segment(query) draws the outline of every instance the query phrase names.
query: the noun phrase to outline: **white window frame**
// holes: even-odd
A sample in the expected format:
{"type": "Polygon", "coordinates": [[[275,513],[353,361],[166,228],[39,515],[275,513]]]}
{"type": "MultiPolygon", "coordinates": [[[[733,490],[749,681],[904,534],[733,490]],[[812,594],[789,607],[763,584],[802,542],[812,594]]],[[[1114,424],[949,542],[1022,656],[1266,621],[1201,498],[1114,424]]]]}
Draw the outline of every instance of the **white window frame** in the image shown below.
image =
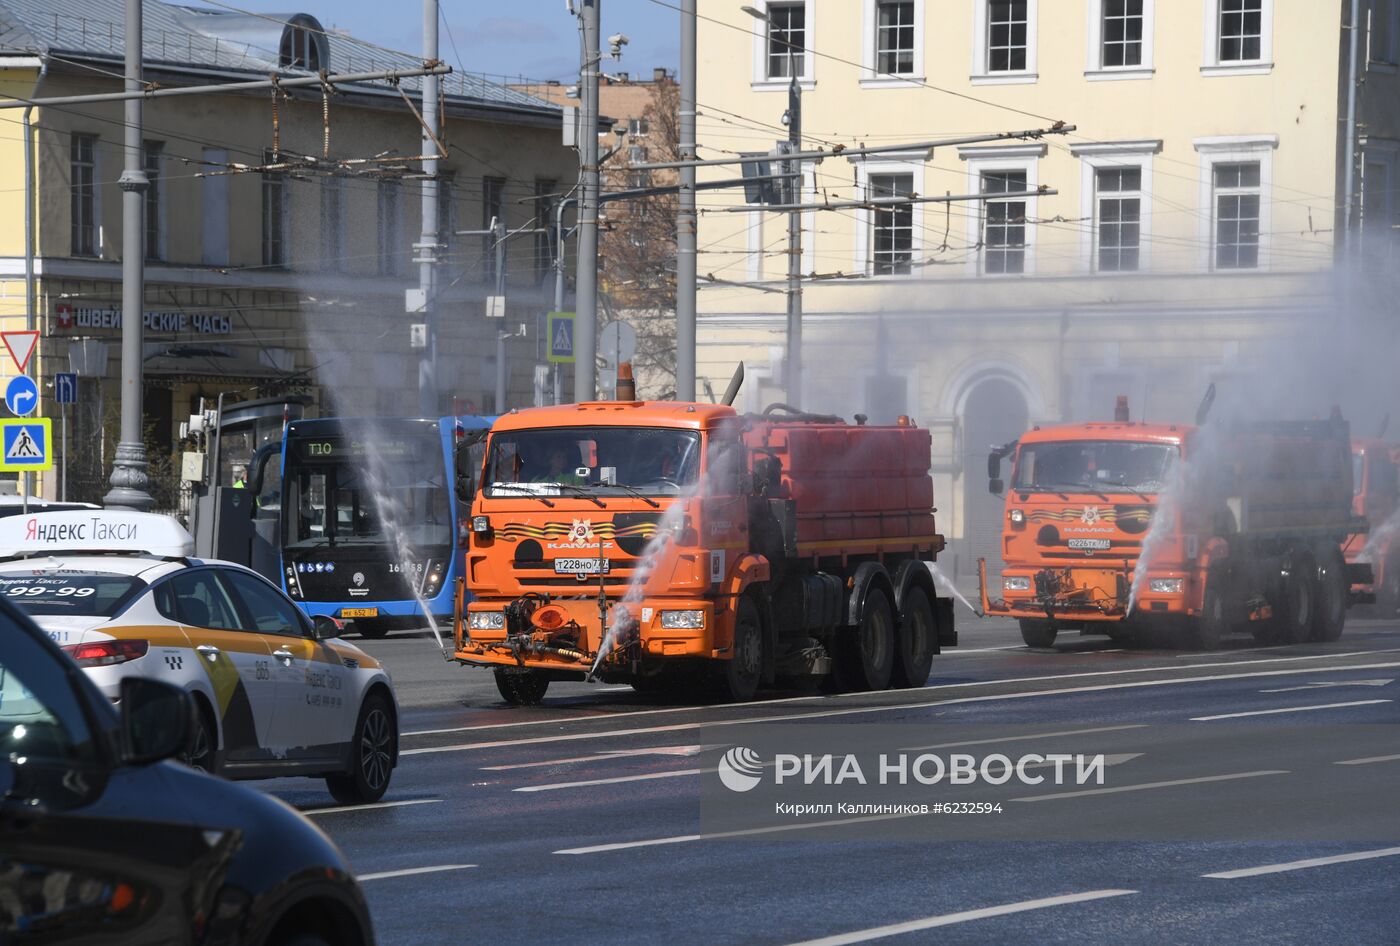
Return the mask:
{"type": "Polygon", "coordinates": [[[1130,275],[1150,271],[1152,210],[1152,156],[1161,152],[1162,139],[1071,144],[1070,153],[1081,161],[1081,205],[1080,216],[1093,224],[1081,232],[1081,251],[1084,273],[1098,273],[1097,254],[1098,202],[1096,171],[1105,168],[1136,167],[1141,169],[1140,208],[1139,266],[1137,270],[1128,272],[1112,271],[1101,273],[1106,276],[1130,275]]]}
{"type": "MultiPolygon", "coordinates": [[[[91,256],[77,254],[72,251],[70,230],[69,256],[83,259],[102,258],[104,254],[102,216],[102,161],[101,152],[102,138],[97,133],[73,132],[73,136],[81,135],[92,140],[92,158],[91,165],[93,178],[92,189],[92,209],[93,247],[91,256]]],[[[70,185],[76,188],[77,184],[71,178],[74,167],[70,149],[69,162],[70,185]]]]}
{"type": "Polygon", "coordinates": [[[1103,63],[1103,30],[1104,0],[1088,0],[1088,14],[1085,76],[1089,81],[1149,79],[1155,74],[1154,57],[1155,0],[1143,0],[1142,62],[1136,65],[1107,67],[1103,63]]]}
{"type": "Polygon", "coordinates": [[[142,143],[142,162],[148,178],[147,190],[143,194],[143,228],[142,240],[146,263],[158,263],[167,262],[167,226],[168,216],[167,209],[169,193],[165,186],[166,141],[156,139],[145,139],[142,143]],[[153,176],[149,165],[149,150],[152,145],[156,146],[156,166],[153,176]],[[153,254],[148,244],[148,235],[154,223],[156,245],[153,254]],[[148,217],[152,200],[156,207],[156,219],[152,222],[148,217]]]}
{"type": "Polygon", "coordinates": [[[1261,0],[1261,21],[1260,56],[1257,60],[1220,62],[1219,55],[1221,0],[1202,0],[1204,23],[1203,65],[1200,70],[1201,75],[1208,77],[1270,74],[1274,65],[1272,39],[1275,0],[1261,0]]]}
{"type": "MultiPolygon", "coordinates": [[[[1038,188],[1038,161],[1046,155],[1048,147],[1044,142],[1002,146],[975,146],[959,147],[959,157],[967,163],[967,194],[980,194],[983,173],[1024,171],[1027,189],[1033,191],[1038,188]]],[[[982,271],[982,252],[969,252],[967,267],[969,274],[988,278],[1009,279],[1034,275],[1036,262],[1036,227],[1028,222],[1038,216],[1038,197],[1027,197],[1026,202],[1026,214],[1028,221],[1025,231],[1024,262],[1023,271],[1018,274],[987,274],[982,271]]],[[[965,237],[969,248],[977,247],[981,241],[984,216],[984,201],[978,200],[967,205],[965,237]]]]}
{"type": "Polygon", "coordinates": [[[878,12],[878,0],[862,0],[863,41],[862,46],[862,74],[858,84],[865,88],[901,88],[922,87],[926,78],[924,53],[925,35],[925,0],[912,0],[914,7],[914,40],[912,72],[907,75],[892,75],[877,72],[878,12]]]}
{"type": "Polygon", "coordinates": [[[989,72],[988,66],[989,22],[989,0],[974,0],[973,59],[973,67],[970,82],[975,85],[1031,84],[1038,81],[1038,0],[1026,0],[1027,6],[1026,68],[1022,70],[989,72]]]}
{"type": "Polygon", "coordinates": [[[1366,31],[1366,66],[1369,71],[1387,74],[1395,74],[1400,71],[1400,0],[1368,0],[1365,12],[1370,18],[1362,24],[1366,31]],[[1387,30],[1389,41],[1384,49],[1376,49],[1371,41],[1374,30],[1375,19],[1378,14],[1377,7],[1381,8],[1379,12],[1388,20],[1387,30]]]}
{"type": "MultiPolygon", "coordinates": [[[[853,263],[855,271],[865,274],[874,280],[905,280],[919,277],[920,271],[917,263],[923,258],[924,244],[923,232],[925,204],[916,203],[912,205],[911,272],[907,274],[873,274],[873,255],[874,211],[863,209],[857,212],[853,263]]],[[[849,158],[856,172],[856,182],[859,194],[867,194],[870,174],[912,174],[911,188],[914,194],[924,194],[925,152],[893,152],[888,154],[849,158]]]]}
{"type": "Polygon", "coordinates": [[[1201,271],[1224,275],[1257,273],[1270,270],[1271,258],[1272,170],[1273,152],[1278,148],[1278,135],[1213,136],[1194,139],[1193,145],[1199,156],[1198,235],[1200,250],[1198,262],[1201,271]],[[1259,256],[1256,268],[1220,269],[1215,268],[1216,212],[1214,172],[1216,164],[1255,163],[1260,165],[1259,256]]]}
{"type": "MultiPolygon", "coordinates": [[[[750,20],[753,37],[753,67],[751,89],[755,91],[787,91],[791,81],[787,78],[770,78],[767,74],[767,52],[768,24],[766,19],[751,18],[744,14],[745,18],[750,20]]],[[[804,90],[811,90],[816,86],[815,72],[814,33],[816,0],[797,0],[804,6],[804,14],[806,51],[802,58],[802,70],[798,78],[798,86],[804,90]]],[[[770,4],[769,0],[757,0],[754,6],[766,15],[770,4]]],[[[788,5],[778,0],[772,0],[778,5],[788,5]]]]}

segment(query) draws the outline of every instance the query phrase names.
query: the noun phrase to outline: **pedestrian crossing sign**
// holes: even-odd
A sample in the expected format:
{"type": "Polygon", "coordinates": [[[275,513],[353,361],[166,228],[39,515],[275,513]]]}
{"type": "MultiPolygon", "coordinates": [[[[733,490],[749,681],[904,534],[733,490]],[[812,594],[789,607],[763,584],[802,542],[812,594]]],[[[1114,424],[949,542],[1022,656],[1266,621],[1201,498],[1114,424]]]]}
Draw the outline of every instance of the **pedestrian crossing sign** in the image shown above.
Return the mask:
{"type": "Polygon", "coordinates": [[[48,470],[53,468],[51,419],[46,418],[33,419],[10,419],[0,420],[0,471],[25,471],[48,470]]]}
{"type": "Polygon", "coordinates": [[[549,312],[547,319],[547,328],[549,343],[548,361],[552,363],[566,363],[571,364],[575,362],[574,347],[574,324],[575,314],[570,312],[549,312]]]}

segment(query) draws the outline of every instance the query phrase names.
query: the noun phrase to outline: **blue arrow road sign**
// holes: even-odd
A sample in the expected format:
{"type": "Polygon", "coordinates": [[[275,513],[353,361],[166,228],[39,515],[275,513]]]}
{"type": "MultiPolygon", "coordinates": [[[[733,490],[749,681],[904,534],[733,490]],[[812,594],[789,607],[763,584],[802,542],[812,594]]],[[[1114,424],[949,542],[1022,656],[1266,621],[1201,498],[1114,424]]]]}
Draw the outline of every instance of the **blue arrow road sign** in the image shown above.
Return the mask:
{"type": "Polygon", "coordinates": [[[5,395],[6,405],[11,412],[17,416],[27,415],[33,411],[37,405],[38,391],[36,383],[26,375],[20,375],[11,379],[6,388],[5,395]]]}
{"type": "Polygon", "coordinates": [[[74,373],[56,373],[54,385],[56,404],[71,404],[77,402],[78,375],[74,373]]]}

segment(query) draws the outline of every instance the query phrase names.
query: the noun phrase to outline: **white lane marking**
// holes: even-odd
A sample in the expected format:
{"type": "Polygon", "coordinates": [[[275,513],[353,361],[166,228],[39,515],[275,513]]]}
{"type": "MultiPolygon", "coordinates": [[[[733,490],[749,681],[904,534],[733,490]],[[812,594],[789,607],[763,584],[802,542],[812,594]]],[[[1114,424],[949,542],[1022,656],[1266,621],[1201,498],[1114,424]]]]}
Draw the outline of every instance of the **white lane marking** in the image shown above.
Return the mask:
{"type": "Polygon", "coordinates": [[[499,771],[593,762],[602,762],[639,756],[659,755],[672,756],[686,756],[697,755],[708,749],[719,748],[719,746],[692,745],[636,749],[599,751],[586,755],[539,761],[488,766],[483,766],[482,771],[499,771]]]}
{"type": "Polygon", "coordinates": [[[529,793],[614,784],[697,775],[706,770],[696,768],[694,769],[675,770],[609,778],[518,787],[511,791],[529,793]]]}
{"type": "Polygon", "coordinates": [[[1190,721],[1208,721],[1226,719],[1325,710],[1395,702],[1389,699],[1377,699],[1326,704],[1289,707],[1196,717],[1192,717],[1190,721]]]}
{"type": "Polygon", "coordinates": [[[444,865],[414,868],[357,875],[356,879],[361,882],[415,875],[462,870],[475,868],[479,865],[471,864],[460,864],[458,865],[444,865]]]}
{"type": "MultiPolygon", "coordinates": [[[[1123,675],[1137,673],[1166,672],[1243,665],[1363,656],[1400,652],[1400,647],[1374,650],[1243,660],[1226,659],[1189,665],[1131,668],[1052,675],[1045,675],[968,683],[943,684],[921,688],[927,691],[964,687],[981,683],[1007,684],[1123,675]]],[[[435,735],[519,727],[588,722],[610,719],[701,711],[706,707],[686,706],[660,709],[616,712],[585,716],[576,716],[408,732],[400,737],[435,735]]],[[[832,702],[871,696],[867,691],[843,694],[789,697],[748,702],[744,707],[758,707],[807,701],[832,702]]],[[[1370,665],[1377,667],[1400,667],[1398,663],[1370,665]]],[[[1366,668],[1337,668],[1331,672],[1366,668]]],[[[1249,653],[1257,649],[1247,649],[1231,653],[1249,653]]]]}
{"type": "Polygon", "coordinates": [[[1012,650],[1027,650],[1026,644],[1014,645],[976,648],[958,648],[940,654],[939,656],[956,656],[964,654],[994,652],[1012,650]]]}
{"type": "Polygon", "coordinates": [[[1400,855],[1400,847],[1381,849],[1314,858],[1263,866],[1204,874],[1202,877],[1216,879],[1236,879],[1298,870],[1327,865],[1395,856],[1400,855]]]}
{"type": "MultiPolygon", "coordinates": [[[[1313,668],[1262,671],[1234,674],[1219,674],[1166,680],[1142,681],[949,699],[916,703],[900,703],[770,717],[753,717],[695,722],[588,733],[568,734],[401,750],[402,756],[572,741],[632,736],[665,732],[687,731],[708,727],[762,723],[781,723],[796,720],[875,713],[904,711],[950,705],[1107,691],[1130,688],[1193,684],[1229,680],[1323,672],[1334,673],[1338,668],[1313,668]]],[[[1400,663],[1365,664],[1343,669],[1371,669],[1400,667],[1400,663]]],[[[994,681],[1000,683],[1021,681],[994,681]]]]}
{"type": "Polygon", "coordinates": [[[353,805],[312,809],[302,809],[301,813],[308,816],[336,813],[351,812],[441,803],[442,799],[417,799],[399,801],[383,802],[359,805],[353,805]]]}
{"type": "Polygon", "coordinates": [[[1124,889],[1102,889],[968,910],[829,936],[797,943],[791,946],[846,946],[878,939],[981,919],[1135,894],[1139,891],[1124,889]]]}
{"type": "Polygon", "coordinates": [[[1361,686],[1378,687],[1387,685],[1395,681],[1391,679],[1375,679],[1373,680],[1339,681],[1322,681],[1310,683],[1302,686],[1260,690],[1259,693],[1280,693],[1301,691],[1324,688],[1361,686]]]}
{"type": "Polygon", "coordinates": [[[711,833],[655,838],[633,841],[608,843],[576,848],[556,850],[553,854],[568,855],[580,855],[655,846],[679,844],[699,841],[758,835],[816,828],[901,819],[922,816],[914,813],[900,813],[898,814],[876,815],[819,822],[809,822],[711,833]]]}
{"type": "Polygon", "coordinates": [[[1217,782],[1276,775],[1290,774],[1288,770],[1260,770],[1256,771],[1190,778],[1086,790],[1079,790],[1030,796],[1014,797],[1010,801],[1035,802],[1163,788],[1186,785],[1217,782]]]}
{"type": "Polygon", "coordinates": [[[1050,732],[1033,733],[1021,735],[975,740],[970,740],[904,748],[903,751],[919,751],[1030,740],[1040,738],[1047,738],[1118,731],[1142,728],[1146,728],[1147,724],[1127,724],[1121,725],[1050,732]]]}
{"type": "Polygon", "coordinates": [[[1334,762],[1334,764],[1343,765],[1359,765],[1400,760],[1400,754],[1371,757],[1366,757],[1348,760],[1334,762]]]}

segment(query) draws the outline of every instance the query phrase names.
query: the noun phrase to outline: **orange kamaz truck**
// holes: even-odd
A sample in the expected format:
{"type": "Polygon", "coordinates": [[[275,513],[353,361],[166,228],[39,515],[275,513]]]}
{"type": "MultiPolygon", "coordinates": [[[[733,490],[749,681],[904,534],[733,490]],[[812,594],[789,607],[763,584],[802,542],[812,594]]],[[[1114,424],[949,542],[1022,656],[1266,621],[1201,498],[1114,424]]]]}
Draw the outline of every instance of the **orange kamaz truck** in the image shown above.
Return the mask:
{"type": "Polygon", "coordinates": [[[1353,583],[1369,579],[1369,568],[1345,563],[1341,546],[1367,526],[1352,510],[1352,466],[1348,425],[1338,415],[1326,421],[1196,426],[1129,422],[1122,398],[1116,422],[1037,427],[989,455],[991,491],[1001,494],[1000,461],[1013,458],[1006,496],[1000,589],[987,588],[985,560],[979,563],[984,613],[1016,617],[1027,645],[1049,648],[1060,632],[1105,633],[1119,640],[1157,631],[1189,647],[1214,648],[1226,634],[1244,630],[1265,641],[1335,640],[1342,632],[1353,583]]]}
{"type": "Polygon", "coordinates": [[[758,688],[781,678],[820,675],[836,690],[868,690],[925,685],[935,653],[956,641],[950,600],[937,594],[930,567],[945,543],[934,527],[930,433],[909,423],[875,427],[775,405],[759,416],[742,416],[725,404],[613,401],[516,410],[500,417],[489,432],[481,465],[465,472],[458,484],[472,511],[461,531],[468,542],[465,587],[459,589],[454,658],[464,665],[492,668],[502,696],[514,705],[539,702],[551,680],[621,681],[644,690],[706,686],[733,700],[751,699],[758,688]]]}

